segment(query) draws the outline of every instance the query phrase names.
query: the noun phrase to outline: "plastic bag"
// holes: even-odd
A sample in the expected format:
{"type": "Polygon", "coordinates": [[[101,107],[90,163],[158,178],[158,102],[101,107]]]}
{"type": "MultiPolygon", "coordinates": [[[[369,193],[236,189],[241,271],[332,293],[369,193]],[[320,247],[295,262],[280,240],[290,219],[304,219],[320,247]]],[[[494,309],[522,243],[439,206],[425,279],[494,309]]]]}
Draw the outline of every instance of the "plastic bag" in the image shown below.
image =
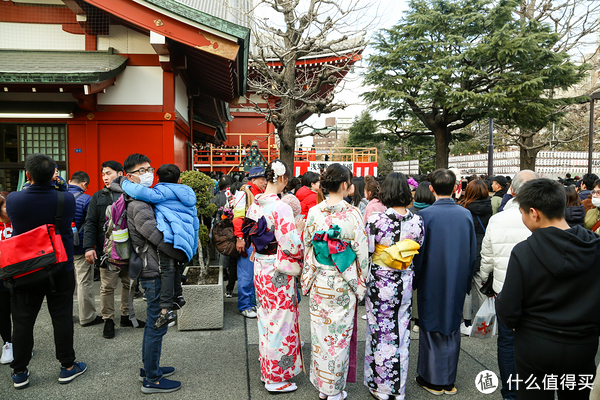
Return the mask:
{"type": "Polygon", "coordinates": [[[470,336],[478,338],[489,338],[496,334],[497,318],[495,308],[495,297],[488,297],[478,311],[474,319],[470,336]]]}

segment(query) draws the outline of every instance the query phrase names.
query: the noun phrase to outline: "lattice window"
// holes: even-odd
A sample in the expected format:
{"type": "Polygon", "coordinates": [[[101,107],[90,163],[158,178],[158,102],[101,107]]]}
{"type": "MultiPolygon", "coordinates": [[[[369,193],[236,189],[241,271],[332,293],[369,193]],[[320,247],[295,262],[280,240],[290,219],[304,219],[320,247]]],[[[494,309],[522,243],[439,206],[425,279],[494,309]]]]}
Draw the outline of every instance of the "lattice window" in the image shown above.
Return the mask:
{"type": "Polygon", "coordinates": [[[47,155],[54,159],[57,163],[66,161],[66,125],[24,125],[20,127],[20,161],[24,162],[27,155],[35,153],[42,153],[47,155]]]}

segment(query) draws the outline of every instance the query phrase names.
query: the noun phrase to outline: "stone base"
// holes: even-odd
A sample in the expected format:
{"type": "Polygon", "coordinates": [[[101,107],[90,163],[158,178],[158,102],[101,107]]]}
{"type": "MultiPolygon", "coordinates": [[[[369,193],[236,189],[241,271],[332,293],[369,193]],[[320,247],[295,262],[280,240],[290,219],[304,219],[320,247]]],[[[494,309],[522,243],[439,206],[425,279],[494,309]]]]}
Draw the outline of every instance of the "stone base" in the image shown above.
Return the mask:
{"type": "MultiPolygon", "coordinates": [[[[219,283],[211,285],[182,285],[183,294],[186,304],[182,309],[177,312],[178,317],[177,326],[179,331],[191,330],[222,329],[224,316],[223,295],[223,274],[222,267],[219,265],[219,283]]],[[[218,267],[209,267],[213,269],[218,267]]]]}

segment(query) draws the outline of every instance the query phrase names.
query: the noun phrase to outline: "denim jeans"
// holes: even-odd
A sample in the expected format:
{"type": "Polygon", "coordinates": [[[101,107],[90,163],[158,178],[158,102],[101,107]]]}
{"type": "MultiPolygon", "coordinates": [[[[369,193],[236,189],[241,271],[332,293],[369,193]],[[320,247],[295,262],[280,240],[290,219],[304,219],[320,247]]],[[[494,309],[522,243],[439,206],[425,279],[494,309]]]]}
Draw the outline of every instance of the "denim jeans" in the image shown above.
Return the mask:
{"type": "Polygon", "coordinates": [[[254,282],[254,264],[250,259],[250,253],[248,257],[244,257],[240,256],[237,260],[238,297],[238,307],[239,311],[247,310],[256,305],[254,282]]]}
{"type": "Polygon", "coordinates": [[[141,284],[146,296],[147,302],[147,314],[146,325],[144,329],[142,348],[142,357],[147,381],[156,382],[162,378],[162,373],[159,366],[162,347],[162,339],[168,329],[168,325],[158,329],[154,329],[153,327],[161,311],[160,303],[161,287],[161,278],[157,278],[146,280],[140,280],[141,284]]]}
{"type": "Polygon", "coordinates": [[[514,351],[514,331],[505,327],[501,321],[498,319],[498,331],[497,348],[498,362],[500,373],[500,377],[502,381],[502,386],[501,393],[504,399],[516,399],[516,392],[514,389],[514,383],[512,386],[513,390],[509,390],[508,378],[512,375],[513,379],[514,379],[516,373],[514,351]]]}

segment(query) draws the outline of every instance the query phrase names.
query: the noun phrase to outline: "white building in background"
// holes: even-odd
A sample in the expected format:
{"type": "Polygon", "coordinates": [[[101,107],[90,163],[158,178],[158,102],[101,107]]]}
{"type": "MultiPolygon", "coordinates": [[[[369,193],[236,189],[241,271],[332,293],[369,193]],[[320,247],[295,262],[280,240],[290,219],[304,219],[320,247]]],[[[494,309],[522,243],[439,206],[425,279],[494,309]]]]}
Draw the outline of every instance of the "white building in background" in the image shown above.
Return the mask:
{"type": "MultiPolygon", "coordinates": [[[[550,178],[563,177],[567,172],[574,176],[586,174],[588,170],[588,152],[560,151],[540,151],[537,156],[535,169],[541,176],[550,178]]],[[[465,155],[449,156],[449,168],[456,168],[460,170],[463,176],[476,174],[478,175],[487,174],[488,170],[488,153],[465,155]]],[[[495,175],[507,175],[514,176],[520,169],[520,155],[519,151],[507,151],[505,152],[494,152],[493,170],[495,175]]],[[[600,174],[600,153],[594,151],[592,162],[592,173],[600,174]]]]}

